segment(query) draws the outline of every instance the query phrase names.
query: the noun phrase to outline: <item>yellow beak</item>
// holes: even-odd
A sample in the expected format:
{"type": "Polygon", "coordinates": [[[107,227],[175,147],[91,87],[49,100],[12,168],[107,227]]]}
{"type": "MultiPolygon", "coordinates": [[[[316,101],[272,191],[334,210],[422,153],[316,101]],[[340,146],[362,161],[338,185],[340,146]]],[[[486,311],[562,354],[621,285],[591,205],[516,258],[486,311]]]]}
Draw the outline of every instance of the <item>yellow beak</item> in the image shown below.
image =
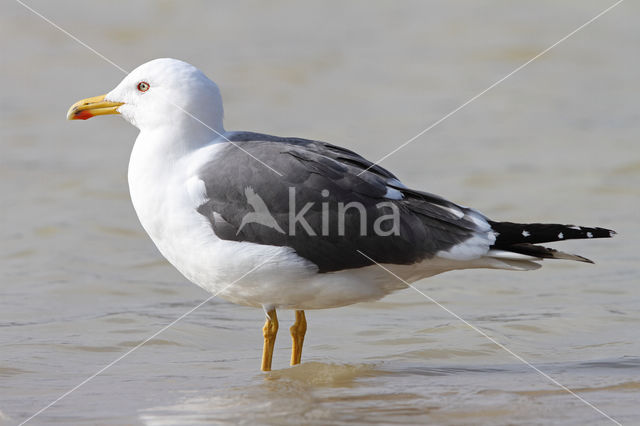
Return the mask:
{"type": "Polygon", "coordinates": [[[124,104],[120,102],[114,102],[104,101],[105,95],[98,96],[84,99],[77,102],[71,106],[67,113],[67,119],[71,120],[75,120],[79,119],[84,120],[98,115],[119,114],[117,108],[124,104]]]}

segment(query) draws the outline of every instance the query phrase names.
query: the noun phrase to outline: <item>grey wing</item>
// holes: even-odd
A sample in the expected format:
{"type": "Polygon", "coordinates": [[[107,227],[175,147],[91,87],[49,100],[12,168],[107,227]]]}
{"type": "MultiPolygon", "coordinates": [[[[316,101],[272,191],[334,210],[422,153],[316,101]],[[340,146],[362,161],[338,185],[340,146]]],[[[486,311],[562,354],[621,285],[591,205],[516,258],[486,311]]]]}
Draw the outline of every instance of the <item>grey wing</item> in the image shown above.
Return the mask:
{"type": "Polygon", "coordinates": [[[416,263],[460,244],[486,229],[469,215],[471,211],[434,195],[405,188],[391,173],[348,150],[322,142],[241,132],[231,139],[236,146],[228,143],[220,153],[198,171],[198,177],[205,183],[206,201],[197,210],[208,218],[217,236],[222,239],[293,248],[298,255],[314,263],[321,273],[366,266],[373,263],[358,251],[381,263],[400,264],[416,263]],[[256,157],[283,175],[279,176],[250,156],[256,157]]]}

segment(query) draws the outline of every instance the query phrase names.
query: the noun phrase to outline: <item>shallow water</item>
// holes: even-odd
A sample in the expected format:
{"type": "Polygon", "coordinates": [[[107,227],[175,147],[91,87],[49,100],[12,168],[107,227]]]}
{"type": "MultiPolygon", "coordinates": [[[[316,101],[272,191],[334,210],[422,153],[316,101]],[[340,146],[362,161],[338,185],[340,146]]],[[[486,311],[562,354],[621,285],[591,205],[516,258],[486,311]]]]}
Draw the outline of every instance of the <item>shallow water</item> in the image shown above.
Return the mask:
{"type": "MultiPolygon", "coordinates": [[[[502,220],[568,222],[609,227],[620,232],[614,240],[566,242],[558,247],[593,258],[597,265],[550,262],[537,272],[464,271],[445,274],[416,284],[418,288],[623,424],[640,424],[640,246],[640,165],[638,92],[638,3],[626,2],[383,162],[408,185],[437,193],[502,220]]],[[[153,57],[174,56],[196,64],[221,85],[229,128],[317,138],[347,146],[375,161],[613,3],[604,1],[540,2],[404,2],[296,3],[112,2],[94,3],[32,1],[28,4],[127,70],[153,57]]],[[[106,92],[121,79],[122,73],[18,4],[6,1],[1,7],[2,85],[0,252],[0,423],[18,424],[208,297],[163,261],[138,224],[128,198],[125,169],[136,129],[112,116],[80,123],[64,121],[65,110],[76,100],[106,92]]],[[[307,313],[309,325],[302,366],[288,368],[290,312],[282,312],[273,373],[259,373],[263,312],[214,299],[33,419],[32,424],[424,424],[606,424],[610,421],[414,291],[408,289],[378,302],[307,313]]]]}

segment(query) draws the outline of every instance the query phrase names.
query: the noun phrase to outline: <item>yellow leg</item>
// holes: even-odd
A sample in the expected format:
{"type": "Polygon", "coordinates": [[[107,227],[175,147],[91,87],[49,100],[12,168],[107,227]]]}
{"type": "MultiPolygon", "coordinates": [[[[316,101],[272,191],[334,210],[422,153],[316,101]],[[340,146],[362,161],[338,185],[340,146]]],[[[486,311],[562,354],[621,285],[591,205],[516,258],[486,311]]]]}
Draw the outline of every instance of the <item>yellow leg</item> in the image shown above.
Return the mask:
{"type": "Polygon", "coordinates": [[[301,363],[302,350],[304,339],[305,334],[307,329],[307,325],[305,315],[303,310],[296,310],[296,319],[294,324],[290,329],[293,344],[292,346],[291,365],[295,365],[301,363]]]}
{"type": "Polygon", "coordinates": [[[279,325],[275,308],[267,312],[267,319],[263,328],[264,344],[263,348],[262,365],[261,367],[262,371],[271,371],[271,367],[275,341],[279,325]]]}

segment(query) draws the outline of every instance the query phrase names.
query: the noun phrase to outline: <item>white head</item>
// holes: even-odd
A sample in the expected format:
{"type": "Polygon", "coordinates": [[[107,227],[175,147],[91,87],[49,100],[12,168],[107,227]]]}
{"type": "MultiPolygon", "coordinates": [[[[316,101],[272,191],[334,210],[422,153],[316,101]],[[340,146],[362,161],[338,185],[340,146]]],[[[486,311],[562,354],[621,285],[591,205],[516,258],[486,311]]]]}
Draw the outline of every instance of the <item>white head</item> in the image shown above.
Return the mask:
{"type": "Polygon", "coordinates": [[[183,61],[167,58],[153,60],[138,67],[126,76],[115,88],[105,95],[82,100],[73,105],[68,113],[68,119],[87,119],[96,115],[113,114],[120,114],[128,121],[142,131],[161,130],[169,126],[173,129],[191,130],[198,134],[224,132],[223,123],[223,107],[219,88],[197,68],[183,61]]]}

